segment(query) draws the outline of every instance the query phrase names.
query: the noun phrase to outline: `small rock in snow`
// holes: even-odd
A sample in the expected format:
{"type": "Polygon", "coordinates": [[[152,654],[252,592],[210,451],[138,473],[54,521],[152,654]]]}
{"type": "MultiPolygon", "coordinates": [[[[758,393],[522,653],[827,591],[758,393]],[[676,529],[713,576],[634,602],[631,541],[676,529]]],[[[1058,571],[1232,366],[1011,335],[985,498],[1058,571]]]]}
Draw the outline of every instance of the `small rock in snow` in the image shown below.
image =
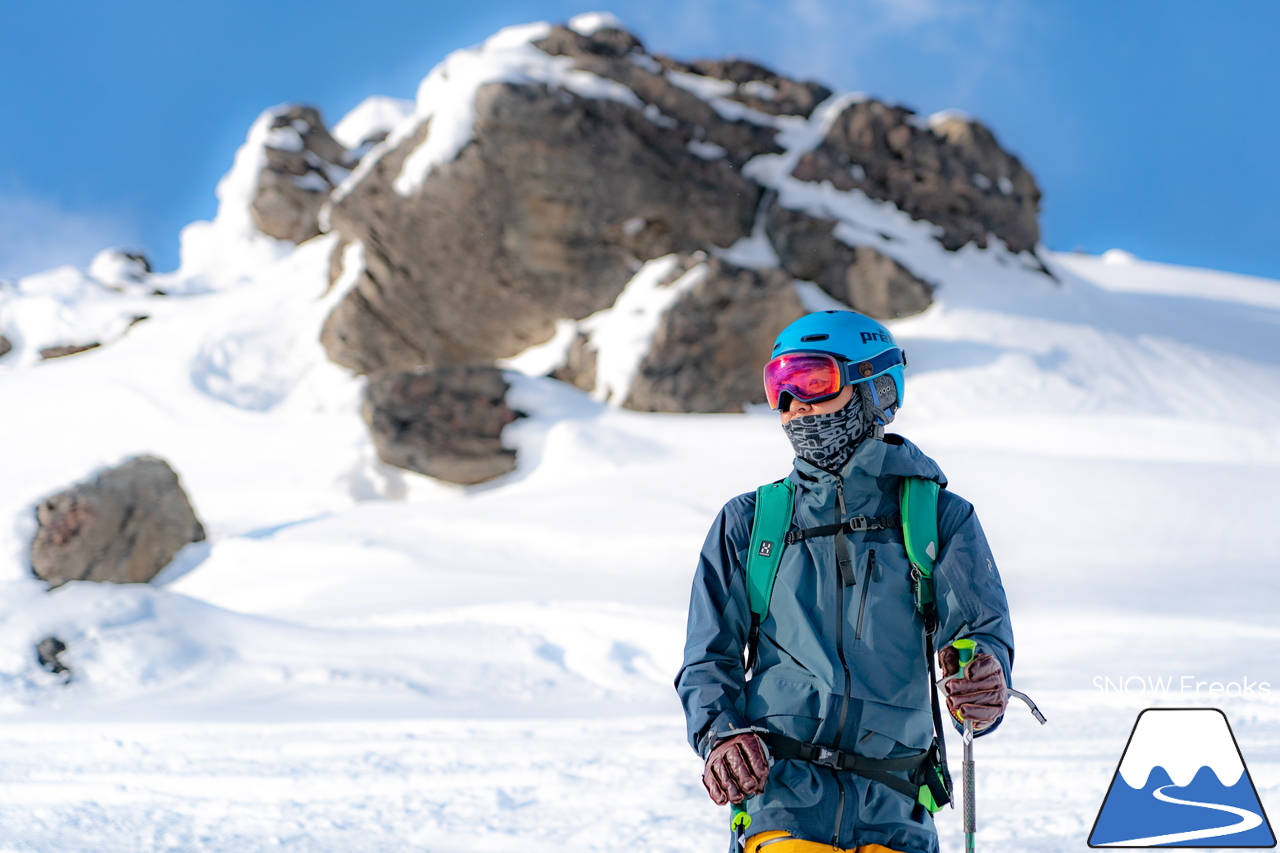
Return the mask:
{"type": "Polygon", "coordinates": [[[56,637],[51,636],[40,641],[36,647],[37,659],[41,667],[54,674],[69,673],[68,667],[59,659],[59,655],[67,649],[65,643],[56,637]]]}
{"type": "Polygon", "coordinates": [[[76,354],[97,348],[102,345],[98,342],[93,342],[85,344],[80,344],[62,345],[43,348],[39,351],[41,359],[46,360],[54,359],[76,354]]]}
{"type": "Polygon", "coordinates": [[[34,573],[54,587],[73,580],[120,583],[148,583],[187,543],[205,540],[205,534],[174,471],[164,460],[142,455],[41,502],[36,511],[39,527],[31,547],[31,563],[34,573]]]}

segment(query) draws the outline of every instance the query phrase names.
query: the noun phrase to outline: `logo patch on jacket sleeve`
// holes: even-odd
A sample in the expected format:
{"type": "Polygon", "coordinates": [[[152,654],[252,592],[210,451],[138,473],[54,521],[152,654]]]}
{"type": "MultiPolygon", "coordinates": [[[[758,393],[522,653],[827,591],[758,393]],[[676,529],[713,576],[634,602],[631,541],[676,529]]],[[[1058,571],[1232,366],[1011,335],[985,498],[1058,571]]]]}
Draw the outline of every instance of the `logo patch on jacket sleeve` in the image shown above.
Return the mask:
{"type": "Polygon", "coordinates": [[[775,544],[767,540],[761,542],[761,543],[758,555],[762,557],[770,557],[774,545],[775,544]]]}

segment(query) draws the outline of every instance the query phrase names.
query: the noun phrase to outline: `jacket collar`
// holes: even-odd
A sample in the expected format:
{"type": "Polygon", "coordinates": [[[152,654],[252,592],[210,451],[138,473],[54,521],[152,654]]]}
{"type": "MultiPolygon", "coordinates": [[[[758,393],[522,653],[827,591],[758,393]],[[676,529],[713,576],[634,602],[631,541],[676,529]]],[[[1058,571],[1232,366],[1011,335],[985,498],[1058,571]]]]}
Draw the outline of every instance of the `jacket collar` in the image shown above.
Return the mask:
{"type": "MultiPolygon", "coordinates": [[[[935,461],[926,455],[915,445],[903,437],[891,434],[886,436],[886,440],[865,439],[838,473],[848,488],[857,481],[888,476],[907,477],[919,477],[934,480],[944,487],[947,483],[947,478],[935,461]]],[[[797,457],[789,479],[809,489],[818,484],[834,486],[837,474],[818,468],[805,460],[797,457]]]]}

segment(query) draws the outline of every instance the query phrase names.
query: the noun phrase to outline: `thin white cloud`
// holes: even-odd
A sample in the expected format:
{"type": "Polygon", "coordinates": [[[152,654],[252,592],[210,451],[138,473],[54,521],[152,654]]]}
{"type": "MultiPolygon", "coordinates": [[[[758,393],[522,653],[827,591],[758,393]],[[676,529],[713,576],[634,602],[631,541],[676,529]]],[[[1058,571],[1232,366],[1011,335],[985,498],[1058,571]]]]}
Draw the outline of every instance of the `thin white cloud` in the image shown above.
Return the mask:
{"type": "MultiPolygon", "coordinates": [[[[1016,40],[1021,29],[1031,23],[1035,11],[1022,0],[789,0],[777,8],[772,49],[792,73],[802,70],[804,74],[854,90],[869,89],[868,82],[882,78],[884,69],[902,67],[913,56],[943,63],[947,74],[932,87],[938,98],[964,103],[993,71],[993,57],[1016,40]]],[[[894,99],[894,91],[872,93],[894,99]]]]}
{"type": "Polygon", "coordinates": [[[48,200],[21,194],[0,194],[0,279],[14,279],[65,264],[85,266],[99,250],[114,246],[127,246],[134,241],[133,227],[121,217],[71,212],[48,200]]]}

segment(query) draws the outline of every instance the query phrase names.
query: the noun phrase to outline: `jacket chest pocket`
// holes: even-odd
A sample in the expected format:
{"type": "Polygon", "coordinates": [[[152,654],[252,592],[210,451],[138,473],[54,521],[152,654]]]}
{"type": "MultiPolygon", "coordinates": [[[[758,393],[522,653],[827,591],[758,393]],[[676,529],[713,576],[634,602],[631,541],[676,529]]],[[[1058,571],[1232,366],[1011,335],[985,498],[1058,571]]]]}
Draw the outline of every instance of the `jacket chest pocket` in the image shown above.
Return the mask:
{"type": "Polygon", "coordinates": [[[916,629],[914,615],[914,600],[911,594],[909,564],[903,547],[900,543],[866,542],[859,546],[857,579],[859,588],[855,588],[847,603],[847,621],[853,628],[852,639],[855,645],[873,645],[888,632],[895,634],[910,634],[914,644],[916,629]]]}

